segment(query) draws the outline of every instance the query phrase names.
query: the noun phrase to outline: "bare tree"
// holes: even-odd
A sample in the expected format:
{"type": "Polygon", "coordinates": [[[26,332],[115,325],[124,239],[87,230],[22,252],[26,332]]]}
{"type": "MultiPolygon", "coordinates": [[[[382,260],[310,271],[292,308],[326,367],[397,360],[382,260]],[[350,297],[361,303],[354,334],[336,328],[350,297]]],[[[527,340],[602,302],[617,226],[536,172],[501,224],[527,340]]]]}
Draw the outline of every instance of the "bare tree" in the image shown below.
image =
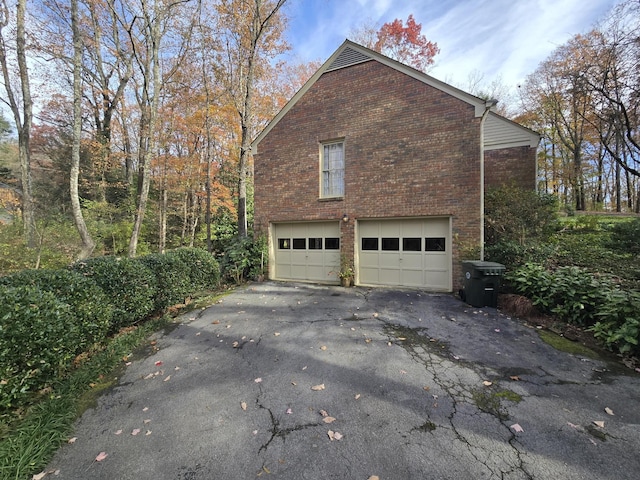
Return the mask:
{"type": "Polygon", "coordinates": [[[30,142],[33,117],[33,106],[27,62],[27,56],[25,20],[27,0],[18,0],[15,22],[16,31],[15,42],[15,54],[18,68],[19,82],[19,91],[14,85],[9,57],[11,49],[2,31],[10,24],[10,13],[7,4],[7,0],[0,0],[0,65],[2,72],[4,85],[7,96],[5,102],[11,109],[14,119],[18,135],[19,157],[21,170],[22,192],[22,213],[25,239],[29,248],[36,247],[35,209],[32,194],[31,159],[30,142]]]}

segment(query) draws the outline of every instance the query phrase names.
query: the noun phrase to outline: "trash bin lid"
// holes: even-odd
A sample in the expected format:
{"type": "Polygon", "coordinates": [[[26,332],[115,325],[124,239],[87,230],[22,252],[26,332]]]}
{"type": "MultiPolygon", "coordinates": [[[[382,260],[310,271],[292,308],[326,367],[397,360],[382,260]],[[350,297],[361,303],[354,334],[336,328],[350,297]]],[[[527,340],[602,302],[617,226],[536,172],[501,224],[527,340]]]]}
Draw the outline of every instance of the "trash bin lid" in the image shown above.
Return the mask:
{"type": "Polygon", "coordinates": [[[463,264],[464,268],[471,268],[486,275],[501,275],[506,269],[505,265],[496,262],[480,261],[464,261],[463,264]]]}

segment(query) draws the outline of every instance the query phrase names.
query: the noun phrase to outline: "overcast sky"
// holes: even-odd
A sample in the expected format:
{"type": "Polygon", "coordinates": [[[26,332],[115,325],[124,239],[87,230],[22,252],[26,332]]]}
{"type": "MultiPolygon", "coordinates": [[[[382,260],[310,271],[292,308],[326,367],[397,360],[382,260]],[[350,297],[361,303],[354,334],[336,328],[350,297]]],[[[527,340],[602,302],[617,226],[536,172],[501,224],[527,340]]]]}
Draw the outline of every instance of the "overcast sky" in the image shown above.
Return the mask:
{"type": "Polygon", "coordinates": [[[499,76],[504,84],[512,88],[519,84],[556,48],[578,33],[585,33],[616,4],[617,0],[289,0],[288,12],[290,21],[287,37],[292,47],[294,59],[298,61],[325,60],[341,45],[352,29],[369,20],[380,25],[398,18],[404,20],[412,13],[417,23],[422,23],[422,33],[441,48],[435,66],[429,73],[435,77],[461,87],[468,85],[469,75],[473,72],[481,74],[487,85],[499,76]]]}

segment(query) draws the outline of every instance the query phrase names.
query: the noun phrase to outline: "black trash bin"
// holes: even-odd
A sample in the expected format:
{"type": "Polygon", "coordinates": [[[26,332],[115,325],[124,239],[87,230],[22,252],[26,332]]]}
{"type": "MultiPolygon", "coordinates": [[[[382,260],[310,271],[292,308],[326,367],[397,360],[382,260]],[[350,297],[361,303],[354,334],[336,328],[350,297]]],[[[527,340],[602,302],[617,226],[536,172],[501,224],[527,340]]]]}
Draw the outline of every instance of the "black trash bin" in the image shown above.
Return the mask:
{"type": "Polygon", "coordinates": [[[497,298],[499,289],[501,284],[501,280],[505,270],[505,266],[499,263],[482,261],[462,261],[464,280],[464,288],[461,294],[462,300],[475,307],[497,307],[497,298]]]}

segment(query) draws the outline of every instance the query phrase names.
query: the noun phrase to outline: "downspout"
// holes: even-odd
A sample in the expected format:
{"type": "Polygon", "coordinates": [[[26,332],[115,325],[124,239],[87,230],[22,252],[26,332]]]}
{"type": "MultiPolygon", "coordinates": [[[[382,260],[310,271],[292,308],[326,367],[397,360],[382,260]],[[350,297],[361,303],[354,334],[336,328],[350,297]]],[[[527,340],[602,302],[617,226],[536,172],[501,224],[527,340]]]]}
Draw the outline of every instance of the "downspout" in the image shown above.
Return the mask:
{"type": "Polygon", "coordinates": [[[485,194],[485,144],[484,125],[489,112],[498,102],[494,99],[490,99],[485,102],[485,109],[482,115],[480,126],[480,260],[484,262],[485,244],[485,194]]]}

